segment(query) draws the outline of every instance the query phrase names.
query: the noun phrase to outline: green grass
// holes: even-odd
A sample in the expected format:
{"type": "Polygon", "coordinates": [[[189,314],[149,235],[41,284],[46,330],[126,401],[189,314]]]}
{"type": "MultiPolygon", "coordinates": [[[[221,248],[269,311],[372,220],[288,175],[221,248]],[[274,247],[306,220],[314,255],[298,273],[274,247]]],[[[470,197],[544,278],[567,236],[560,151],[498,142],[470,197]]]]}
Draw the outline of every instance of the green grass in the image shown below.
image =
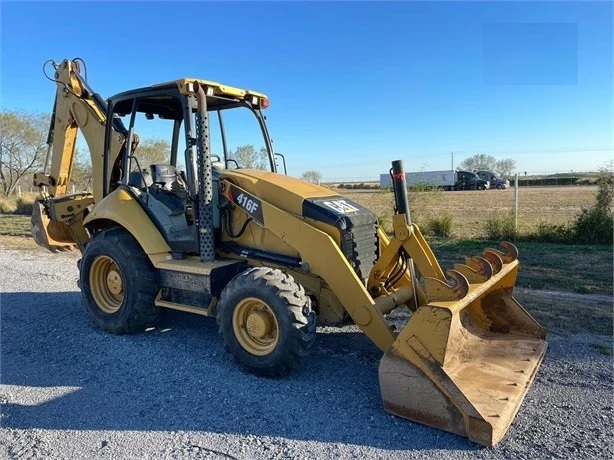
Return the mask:
{"type": "Polygon", "coordinates": [[[484,222],[485,234],[491,239],[512,241],[516,240],[518,233],[514,223],[515,221],[513,215],[509,213],[504,213],[500,212],[487,216],[484,222]]]}
{"type": "MultiPolygon", "coordinates": [[[[515,243],[519,251],[519,258],[520,264],[517,285],[532,289],[559,290],[585,294],[590,293],[611,295],[613,291],[613,262],[612,249],[608,246],[559,244],[526,242],[515,243]]],[[[446,240],[431,238],[429,243],[443,268],[451,268],[454,263],[463,262],[465,257],[480,255],[485,248],[490,247],[501,250],[497,242],[482,240],[446,240]]]]}
{"type": "Polygon", "coordinates": [[[448,238],[452,236],[453,230],[453,219],[451,215],[441,215],[443,216],[436,217],[429,219],[426,223],[424,232],[428,235],[432,235],[437,237],[441,237],[448,238]]]}
{"type": "Polygon", "coordinates": [[[30,230],[30,216],[9,214],[0,214],[0,236],[23,237],[31,238],[32,236],[30,230]]]}
{"type": "Polygon", "coordinates": [[[592,347],[602,354],[606,356],[612,356],[613,354],[612,346],[600,344],[593,344],[592,347]]]}
{"type": "Polygon", "coordinates": [[[554,330],[568,334],[577,333],[588,333],[612,336],[613,328],[612,301],[603,299],[592,300],[573,295],[568,296],[562,295],[553,296],[546,292],[517,290],[513,293],[516,299],[536,320],[540,324],[549,331],[554,330]]]}
{"type": "MultiPolygon", "coordinates": [[[[557,244],[526,242],[515,243],[519,251],[519,269],[514,296],[537,321],[548,330],[555,330],[567,333],[591,333],[611,336],[613,332],[613,259],[611,247],[605,246],[557,244]],[[582,294],[600,294],[594,298],[583,297],[582,294]]],[[[486,247],[501,249],[496,242],[471,240],[447,240],[430,238],[429,243],[443,269],[452,268],[454,263],[462,263],[465,258],[481,254],[486,247]]]]}

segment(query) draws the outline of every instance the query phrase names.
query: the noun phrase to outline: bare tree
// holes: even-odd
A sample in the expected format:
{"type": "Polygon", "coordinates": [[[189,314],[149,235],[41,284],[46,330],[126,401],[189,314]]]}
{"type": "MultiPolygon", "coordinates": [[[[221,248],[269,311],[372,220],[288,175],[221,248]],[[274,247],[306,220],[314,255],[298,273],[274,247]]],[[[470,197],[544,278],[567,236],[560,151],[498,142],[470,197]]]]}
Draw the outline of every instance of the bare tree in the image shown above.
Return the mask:
{"type": "MultiPolygon", "coordinates": [[[[167,140],[158,138],[148,138],[140,140],[139,144],[134,154],[138,161],[138,163],[141,168],[145,168],[153,164],[167,164],[170,160],[170,152],[171,148],[169,143],[167,140]]],[[[135,168],[137,164],[133,164],[132,167],[135,168]]]]}
{"type": "MultiPolygon", "coordinates": [[[[170,145],[165,139],[153,139],[149,138],[140,141],[135,153],[138,163],[141,168],[146,168],[152,164],[163,164],[168,163],[170,156],[170,145]]],[[[79,191],[91,190],[93,181],[92,172],[91,153],[87,150],[82,150],[77,148],[72,166],[70,182],[79,191]]],[[[134,161],[131,168],[136,171],[137,165],[134,161]]],[[[179,169],[183,168],[178,164],[179,169]]]]}
{"type": "Polygon", "coordinates": [[[494,156],[483,154],[477,154],[464,160],[460,165],[461,169],[474,170],[489,170],[498,172],[503,176],[507,176],[511,174],[516,167],[516,162],[511,159],[505,159],[497,160],[494,156]]]}
{"type": "Polygon", "coordinates": [[[252,145],[245,145],[237,148],[234,153],[230,151],[228,157],[236,160],[239,166],[239,167],[249,169],[261,169],[265,170],[269,168],[269,160],[267,151],[264,147],[258,150],[252,145]]]}
{"type": "Polygon", "coordinates": [[[496,167],[497,160],[492,156],[484,154],[477,154],[473,156],[466,159],[460,163],[460,168],[470,170],[476,169],[483,170],[492,170],[496,167]]]}
{"type": "Polygon", "coordinates": [[[516,162],[511,159],[504,159],[496,162],[495,168],[497,172],[498,172],[503,176],[508,176],[512,174],[516,167],[516,162]]]}
{"type": "Polygon", "coordinates": [[[8,195],[15,193],[17,186],[34,170],[41,168],[47,149],[46,143],[50,119],[48,114],[38,114],[21,111],[15,111],[1,110],[0,115],[0,182],[4,193],[8,195]]]}
{"type": "Polygon", "coordinates": [[[70,181],[71,185],[75,187],[76,191],[91,191],[93,186],[92,183],[93,178],[92,173],[91,156],[89,151],[77,148],[76,150],[72,168],[70,181]]]}
{"type": "Polygon", "coordinates": [[[314,183],[319,184],[321,180],[322,176],[320,172],[316,170],[309,170],[305,172],[301,175],[301,179],[314,183]]]}

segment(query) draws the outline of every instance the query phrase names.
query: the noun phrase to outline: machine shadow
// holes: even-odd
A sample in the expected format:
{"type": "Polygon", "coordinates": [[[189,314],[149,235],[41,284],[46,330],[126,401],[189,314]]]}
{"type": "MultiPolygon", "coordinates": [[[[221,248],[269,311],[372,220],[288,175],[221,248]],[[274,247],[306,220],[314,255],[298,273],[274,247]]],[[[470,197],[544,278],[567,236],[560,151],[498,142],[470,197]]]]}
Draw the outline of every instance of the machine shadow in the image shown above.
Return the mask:
{"type": "Polygon", "coordinates": [[[392,416],[384,411],[381,404],[377,368],[381,353],[362,333],[342,330],[318,334],[315,349],[292,375],[279,379],[259,378],[244,372],[227,355],[218,336],[215,319],[169,311],[155,329],[135,335],[116,336],[102,332],[90,321],[82,305],[80,292],[27,293],[1,293],[1,401],[3,427],[68,430],[202,431],[284,437],[299,440],[346,443],[398,450],[442,449],[481,450],[478,446],[460,437],[392,416]]]}

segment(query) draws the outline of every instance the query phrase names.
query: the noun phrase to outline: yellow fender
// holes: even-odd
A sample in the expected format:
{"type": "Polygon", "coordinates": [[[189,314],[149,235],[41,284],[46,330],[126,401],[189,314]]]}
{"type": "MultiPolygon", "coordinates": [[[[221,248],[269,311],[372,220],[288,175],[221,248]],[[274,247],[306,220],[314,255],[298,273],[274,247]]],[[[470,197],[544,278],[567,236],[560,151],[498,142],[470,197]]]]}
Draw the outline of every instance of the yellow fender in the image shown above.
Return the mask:
{"type": "Polygon", "coordinates": [[[138,242],[148,256],[161,253],[166,253],[170,252],[170,248],[163,237],[150,218],[130,193],[122,189],[118,189],[108,195],[96,205],[91,213],[87,215],[83,222],[84,226],[89,228],[96,227],[96,222],[107,221],[112,221],[125,228],[138,242]]]}

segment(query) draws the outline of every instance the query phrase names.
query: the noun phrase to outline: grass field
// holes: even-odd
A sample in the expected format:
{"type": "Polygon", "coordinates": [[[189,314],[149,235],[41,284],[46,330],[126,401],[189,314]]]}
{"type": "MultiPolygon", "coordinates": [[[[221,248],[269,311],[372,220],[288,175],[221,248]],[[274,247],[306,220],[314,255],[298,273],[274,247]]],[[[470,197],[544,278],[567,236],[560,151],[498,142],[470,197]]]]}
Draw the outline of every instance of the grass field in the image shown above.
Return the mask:
{"type": "MultiPolygon", "coordinates": [[[[531,289],[560,290],[584,294],[612,294],[614,278],[613,271],[613,260],[611,248],[601,246],[573,245],[527,242],[520,242],[515,244],[518,248],[521,267],[518,278],[519,285],[531,289]]],[[[442,268],[452,268],[453,264],[463,262],[465,258],[481,254],[485,248],[490,247],[497,249],[501,249],[496,242],[469,240],[446,240],[430,238],[429,243],[442,268]]]]}
{"type": "MultiPolygon", "coordinates": [[[[468,191],[452,191],[410,192],[408,196],[412,220],[421,228],[428,219],[450,215],[453,220],[453,236],[459,238],[481,238],[485,235],[484,220],[490,216],[500,214],[511,215],[514,205],[514,188],[504,190],[468,191]]],[[[574,219],[583,207],[589,207],[594,203],[597,190],[596,186],[571,186],[569,187],[528,187],[519,189],[518,198],[518,229],[520,233],[533,231],[540,223],[567,224],[574,219]]],[[[392,192],[376,190],[359,190],[335,189],[336,192],[374,211],[378,216],[385,229],[391,230],[391,215],[395,200],[392,192]]]]}
{"type": "Polygon", "coordinates": [[[7,214],[0,214],[0,236],[24,237],[31,238],[30,227],[30,216],[7,214]]]}
{"type": "MultiPolygon", "coordinates": [[[[545,328],[574,332],[588,332],[609,335],[613,333],[613,296],[614,270],[612,248],[605,246],[568,245],[519,241],[515,243],[519,250],[520,267],[516,286],[520,288],[516,294],[517,298],[545,328]],[[561,292],[568,295],[556,295],[561,292]]],[[[449,215],[453,220],[453,239],[426,238],[444,270],[474,255],[480,255],[485,247],[497,247],[497,242],[487,240],[484,221],[490,216],[512,213],[514,205],[514,189],[500,190],[446,192],[410,192],[408,196],[412,220],[422,228],[429,219],[449,215]]],[[[520,233],[530,233],[541,223],[561,225],[571,223],[582,209],[594,205],[597,186],[574,186],[570,187],[528,187],[519,189],[518,229],[520,233]]],[[[393,193],[376,190],[358,190],[338,189],[337,192],[374,211],[387,231],[391,231],[391,217],[394,201],[393,193]]]]}

